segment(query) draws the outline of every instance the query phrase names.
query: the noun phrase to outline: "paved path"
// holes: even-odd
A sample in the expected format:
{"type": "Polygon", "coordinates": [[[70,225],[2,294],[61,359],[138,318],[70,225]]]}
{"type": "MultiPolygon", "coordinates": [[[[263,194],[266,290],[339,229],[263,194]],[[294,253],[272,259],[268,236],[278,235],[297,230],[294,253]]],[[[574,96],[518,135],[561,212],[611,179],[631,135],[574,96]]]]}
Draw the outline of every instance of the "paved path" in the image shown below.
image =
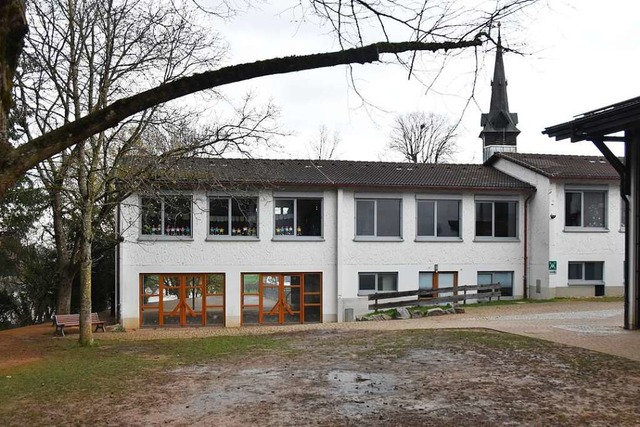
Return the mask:
{"type": "Polygon", "coordinates": [[[321,329],[358,329],[381,330],[461,328],[486,328],[543,339],[564,344],[576,346],[640,361],[640,331],[623,330],[623,302],[573,301],[564,301],[531,304],[514,304],[499,306],[486,306],[476,305],[466,306],[467,313],[417,319],[404,320],[298,325],[231,328],[184,328],[142,329],[123,333],[95,334],[96,339],[147,339],[264,334],[321,329]]]}

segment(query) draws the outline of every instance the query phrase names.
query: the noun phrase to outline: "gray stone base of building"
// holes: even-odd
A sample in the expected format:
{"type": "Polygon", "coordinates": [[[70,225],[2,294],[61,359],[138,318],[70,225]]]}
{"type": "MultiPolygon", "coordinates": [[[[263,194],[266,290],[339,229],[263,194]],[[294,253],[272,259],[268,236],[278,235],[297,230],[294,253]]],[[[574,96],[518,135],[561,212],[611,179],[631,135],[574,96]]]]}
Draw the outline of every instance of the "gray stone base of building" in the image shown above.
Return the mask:
{"type": "Polygon", "coordinates": [[[553,288],[543,287],[538,289],[534,286],[530,286],[528,295],[530,299],[542,299],[565,298],[580,298],[601,296],[610,297],[624,297],[624,286],[604,286],[604,295],[597,295],[598,292],[602,293],[602,289],[597,290],[595,285],[572,285],[570,286],[553,288]]]}

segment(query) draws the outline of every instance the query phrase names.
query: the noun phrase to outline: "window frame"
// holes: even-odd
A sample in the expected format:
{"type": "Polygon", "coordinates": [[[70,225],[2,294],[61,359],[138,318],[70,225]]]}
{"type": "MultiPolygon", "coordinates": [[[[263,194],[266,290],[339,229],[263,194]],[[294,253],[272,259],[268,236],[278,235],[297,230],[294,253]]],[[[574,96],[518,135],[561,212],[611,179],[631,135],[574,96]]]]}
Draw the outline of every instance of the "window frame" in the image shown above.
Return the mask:
{"type": "Polygon", "coordinates": [[[604,279],[605,273],[604,261],[567,261],[567,281],[568,285],[604,285],[605,283],[604,279]],[[600,279],[586,279],[586,264],[599,264],[600,269],[601,277],[600,279]],[[570,265],[581,265],[581,279],[570,279],[570,265]]]}
{"type": "Polygon", "coordinates": [[[474,201],[474,241],[502,241],[500,242],[510,241],[515,242],[519,241],[520,229],[520,201],[518,198],[510,197],[492,197],[476,197],[474,201]],[[511,203],[515,204],[515,222],[514,226],[515,236],[495,236],[496,228],[496,211],[495,207],[496,203],[511,203]],[[491,236],[478,235],[478,214],[477,209],[479,203],[491,203],[491,236]]]}
{"type": "Polygon", "coordinates": [[[208,195],[207,200],[208,205],[206,227],[207,236],[206,240],[210,241],[231,240],[235,241],[248,240],[254,241],[259,239],[260,204],[260,200],[258,196],[243,196],[239,197],[219,195],[211,194],[213,195],[208,195]],[[233,223],[233,200],[251,200],[255,202],[256,211],[255,214],[255,234],[251,235],[233,235],[231,231],[232,227],[229,225],[233,223]],[[227,234],[211,234],[211,218],[211,199],[223,200],[227,200],[227,230],[228,230],[227,234]]]}
{"type": "Polygon", "coordinates": [[[189,193],[172,193],[162,193],[158,195],[141,194],[139,197],[139,206],[140,212],[138,224],[139,224],[138,240],[193,240],[193,236],[194,232],[193,227],[194,221],[193,198],[193,194],[189,193]],[[166,226],[166,222],[165,218],[166,214],[165,199],[173,197],[188,199],[189,203],[189,234],[175,235],[169,234],[165,234],[166,226]],[[144,211],[144,199],[150,199],[156,201],[160,201],[160,218],[161,224],[160,228],[161,234],[148,234],[144,233],[144,226],[143,222],[145,214],[144,211]]]}
{"type": "Polygon", "coordinates": [[[354,241],[403,241],[403,198],[400,196],[392,196],[386,197],[376,196],[363,195],[354,197],[354,241]],[[398,236],[378,236],[378,201],[387,201],[389,200],[398,201],[398,236]],[[359,202],[368,202],[373,203],[373,234],[358,234],[358,206],[359,202]]]}
{"type": "Polygon", "coordinates": [[[608,210],[609,206],[609,190],[608,186],[586,186],[566,185],[564,189],[564,232],[608,232],[609,214],[608,210]],[[585,220],[585,193],[603,193],[603,207],[602,211],[603,217],[603,225],[601,226],[590,227],[584,226],[585,220]],[[580,194],[580,225],[568,225],[567,204],[569,199],[568,196],[569,193],[576,193],[580,194]]]}
{"type": "Polygon", "coordinates": [[[382,272],[358,272],[358,296],[367,296],[375,293],[398,292],[398,272],[388,271],[384,271],[382,272]],[[395,277],[395,289],[391,290],[380,290],[379,288],[381,283],[380,278],[381,275],[389,275],[395,277]],[[372,290],[361,290],[361,278],[364,276],[375,276],[374,289],[372,290]]]}
{"type": "Polygon", "coordinates": [[[324,212],[324,199],[323,195],[297,195],[279,194],[273,196],[273,207],[272,240],[277,241],[324,241],[324,227],[325,223],[324,212]],[[316,200],[320,202],[320,236],[304,235],[298,235],[296,231],[299,226],[298,223],[298,200],[316,200]],[[277,234],[277,215],[275,211],[277,202],[283,200],[293,200],[293,234],[277,234]]]}
{"type": "Polygon", "coordinates": [[[463,221],[462,208],[462,199],[457,197],[453,198],[439,197],[416,197],[416,223],[415,221],[416,236],[415,241],[463,241],[462,223],[463,221]],[[458,236],[437,236],[438,212],[438,204],[441,202],[457,202],[458,206],[458,236]],[[419,212],[419,205],[426,202],[433,202],[433,235],[421,235],[420,232],[419,221],[420,217],[419,212]]]}
{"type": "MultiPolygon", "coordinates": [[[[479,277],[481,274],[486,275],[491,274],[492,278],[491,280],[491,284],[497,283],[494,277],[495,274],[511,274],[511,285],[510,289],[511,289],[510,295],[501,294],[501,298],[504,297],[508,297],[513,298],[514,294],[515,280],[515,272],[508,270],[496,270],[494,271],[477,271],[476,276],[476,283],[479,284],[479,277]]],[[[502,293],[502,288],[501,291],[502,293]]]]}

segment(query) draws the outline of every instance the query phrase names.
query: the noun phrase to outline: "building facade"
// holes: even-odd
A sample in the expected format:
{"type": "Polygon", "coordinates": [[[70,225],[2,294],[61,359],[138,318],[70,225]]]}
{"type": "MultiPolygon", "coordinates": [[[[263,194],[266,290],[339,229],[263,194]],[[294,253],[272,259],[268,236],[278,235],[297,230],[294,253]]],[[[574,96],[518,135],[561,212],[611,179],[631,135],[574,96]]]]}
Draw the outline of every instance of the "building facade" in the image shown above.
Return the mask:
{"type": "MultiPolygon", "coordinates": [[[[119,206],[118,230],[123,240],[117,250],[117,288],[120,320],[125,328],[179,326],[230,326],[343,321],[368,311],[368,295],[377,292],[427,289],[460,285],[501,283],[503,296],[510,298],[542,298],[613,295],[623,295],[624,226],[618,174],[603,157],[517,154],[517,114],[509,112],[502,49],[499,36],[489,113],[481,115],[484,165],[289,160],[207,159],[181,159],[170,165],[152,166],[156,176],[119,206]]],[[[147,165],[151,159],[131,159],[132,168],[147,165]]]]}
{"type": "Polygon", "coordinates": [[[174,179],[130,196],[120,209],[119,222],[123,240],[118,251],[120,316],[125,327],[162,326],[275,324],[343,321],[346,313],[366,313],[369,293],[500,282],[506,297],[552,298],[562,296],[621,295],[623,238],[617,180],[609,165],[598,158],[573,156],[551,156],[502,153],[494,155],[485,165],[422,165],[395,163],[328,161],[212,159],[189,159],[176,166],[178,178],[185,172],[186,180],[174,179]],[[555,175],[551,176],[539,165],[552,165],[555,175]],[[590,176],[583,176],[576,166],[583,163],[590,176]]]}

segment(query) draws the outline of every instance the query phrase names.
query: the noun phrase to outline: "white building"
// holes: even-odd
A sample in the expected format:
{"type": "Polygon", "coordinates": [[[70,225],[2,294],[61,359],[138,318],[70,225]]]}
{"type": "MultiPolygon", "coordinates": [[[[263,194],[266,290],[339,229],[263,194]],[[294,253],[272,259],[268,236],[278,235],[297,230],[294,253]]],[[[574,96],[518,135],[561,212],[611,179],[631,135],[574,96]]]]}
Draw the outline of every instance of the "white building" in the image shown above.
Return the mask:
{"type": "Polygon", "coordinates": [[[560,296],[621,295],[623,238],[616,172],[599,158],[500,153],[484,165],[424,165],[368,162],[222,159],[189,159],[173,165],[175,176],[189,176],[182,180],[172,179],[152,191],[134,194],[121,206],[119,226],[124,239],[118,251],[120,315],[125,327],[165,325],[217,325],[236,326],[255,323],[322,322],[342,321],[346,308],[358,314],[367,311],[367,294],[377,291],[405,290],[462,284],[501,282],[505,296],[541,298],[560,296]]]}
{"type": "MultiPolygon", "coordinates": [[[[359,314],[367,311],[369,293],[500,282],[504,297],[550,298],[569,296],[623,295],[624,226],[619,191],[619,176],[604,158],[516,153],[517,117],[508,107],[502,49],[498,45],[490,112],[482,115],[482,138],[487,158],[484,165],[383,163],[379,162],[222,159],[183,159],[169,166],[145,189],[132,195],[119,207],[118,226],[123,239],[116,254],[120,320],[126,328],[157,326],[277,324],[344,321],[346,312],[359,314]]],[[[145,159],[135,159],[133,165],[140,165],[145,159]]]]}

